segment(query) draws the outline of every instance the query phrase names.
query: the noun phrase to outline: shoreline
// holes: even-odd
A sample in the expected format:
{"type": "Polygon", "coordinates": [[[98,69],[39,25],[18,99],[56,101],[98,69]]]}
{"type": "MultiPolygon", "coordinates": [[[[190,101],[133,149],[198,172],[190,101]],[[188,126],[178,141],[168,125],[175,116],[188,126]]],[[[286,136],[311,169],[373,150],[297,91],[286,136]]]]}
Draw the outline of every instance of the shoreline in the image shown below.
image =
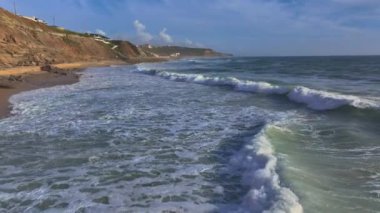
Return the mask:
{"type": "Polygon", "coordinates": [[[76,83],[80,81],[80,74],[77,73],[87,68],[94,67],[105,67],[113,65],[127,65],[148,62],[156,62],[165,61],[164,59],[156,58],[147,58],[145,59],[135,59],[126,61],[114,60],[115,61],[109,60],[94,62],[79,62],[59,64],[52,64],[51,66],[59,69],[59,72],[53,72],[41,71],[41,66],[29,66],[0,69],[0,120],[10,116],[12,108],[9,98],[14,95],[23,92],[42,88],[46,88],[61,85],[68,85],[76,83]]]}

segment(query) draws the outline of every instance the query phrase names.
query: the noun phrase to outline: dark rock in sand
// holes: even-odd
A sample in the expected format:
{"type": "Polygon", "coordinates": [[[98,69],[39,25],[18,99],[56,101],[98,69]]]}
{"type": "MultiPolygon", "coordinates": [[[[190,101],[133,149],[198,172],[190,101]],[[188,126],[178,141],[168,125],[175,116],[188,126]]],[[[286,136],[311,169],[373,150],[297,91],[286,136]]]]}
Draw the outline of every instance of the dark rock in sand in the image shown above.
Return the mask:
{"type": "Polygon", "coordinates": [[[50,72],[54,69],[53,68],[51,65],[43,65],[45,66],[41,66],[40,69],[41,71],[45,71],[50,72]]]}
{"type": "Polygon", "coordinates": [[[21,75],[11,75],[8,77],[8,81],[12,81],[23,82],[23,76],[21,75]]]}
{"type": "Polygon", "coordinates": [[[0,89],[11,89],[12,87],[8,85],[0,84],[0,89]]]}
{"type": "Polygon", "coordinates": [[[43,65],[45,66],[41,66],[40,69],[41,71],[45,71],[51,73],[63,75],[65,76],[68,75],[67,71],[64,70],[57,67],[56,67],[49,65],[43,65]]]}

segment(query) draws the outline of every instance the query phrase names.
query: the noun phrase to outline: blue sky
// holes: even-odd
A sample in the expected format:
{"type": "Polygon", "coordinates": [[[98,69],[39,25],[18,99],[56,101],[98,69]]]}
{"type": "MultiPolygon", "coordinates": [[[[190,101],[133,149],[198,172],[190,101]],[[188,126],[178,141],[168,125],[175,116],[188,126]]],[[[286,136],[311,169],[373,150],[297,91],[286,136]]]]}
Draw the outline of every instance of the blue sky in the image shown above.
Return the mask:
{"type": "MultiPolygon", "coordinates": [[[[302,55],[353,55],[380,54],[380,0],[16,0],[17,9],[20,14],[40,17],[51,24],[55,16],[56,24],[71,29],[79,31],[104,32],[110,37],[120,39],[129,39],[136,43],[176,44],[192,46],[203,46],[238,55],[267,56],[302,55]]],[[[13,0],[0,0],[0,7],[13,10],[13,0]]]]}

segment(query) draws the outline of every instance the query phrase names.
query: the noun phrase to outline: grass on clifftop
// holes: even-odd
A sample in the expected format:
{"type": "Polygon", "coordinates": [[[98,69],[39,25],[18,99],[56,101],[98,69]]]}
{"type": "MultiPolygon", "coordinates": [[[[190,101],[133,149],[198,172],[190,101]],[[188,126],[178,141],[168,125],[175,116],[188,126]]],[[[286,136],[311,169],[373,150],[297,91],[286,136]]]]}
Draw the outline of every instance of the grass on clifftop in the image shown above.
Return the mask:
{"type": "Polygon", "coordinates": [[[92,37],[91,35],[84,33],[77,32],[66,29],[63,29],[57,26],[49,26],[52,30],[58,33],[61,33],[71,35],[75,35],[85,37],[92,37]]]}

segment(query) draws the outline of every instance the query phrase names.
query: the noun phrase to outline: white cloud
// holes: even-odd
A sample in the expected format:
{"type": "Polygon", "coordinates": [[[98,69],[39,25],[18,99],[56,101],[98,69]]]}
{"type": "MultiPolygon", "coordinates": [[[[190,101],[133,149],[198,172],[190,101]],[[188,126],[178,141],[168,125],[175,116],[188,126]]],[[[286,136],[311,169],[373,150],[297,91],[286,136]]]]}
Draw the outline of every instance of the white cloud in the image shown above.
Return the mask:
{"type": "Polygon", "coordinates": [[[159,42],[168,43],[173,43],[173,39],[172,36],[167,33],[167,29],[165,28],[164,28],[159,32],[158,36],[154,36],[148,32],[146,26],[138,20],[135,20],[134,23],[134,27],[136,31],[137,37],[138,42],[151,42],[155,43],[159,42]]]}
{"type": "Polygon", "coordinates": [[[165,27],[159,34],[160,39],[165,42],[168,43],[172,43],[173,41],[172,37],[167,33],[166,34],[167,29],[165,27]]]}
{"type": "Polygon", "coordinates": [[[136,20],[135,19],[134,24],[136,31],[140,32],[144,32],[146,30],[146,26],[139,21],[140,20],[136,20]]]}
{"type": "Polygon", "coordinates": [[[96,29],[95,32],[100,35],[105,36],[108,34],[104,31],[100,29],[96,29]]]}
{"type": "Polygon", "coordinates": [[[134,26],[139,40],[141,41],[139,42],[148,42],[152,40],[153,38],[153,36],[149,33],[146,31],[146,26],[139,21],[140,20],[135,20],[134,22],[134,26]]]}

